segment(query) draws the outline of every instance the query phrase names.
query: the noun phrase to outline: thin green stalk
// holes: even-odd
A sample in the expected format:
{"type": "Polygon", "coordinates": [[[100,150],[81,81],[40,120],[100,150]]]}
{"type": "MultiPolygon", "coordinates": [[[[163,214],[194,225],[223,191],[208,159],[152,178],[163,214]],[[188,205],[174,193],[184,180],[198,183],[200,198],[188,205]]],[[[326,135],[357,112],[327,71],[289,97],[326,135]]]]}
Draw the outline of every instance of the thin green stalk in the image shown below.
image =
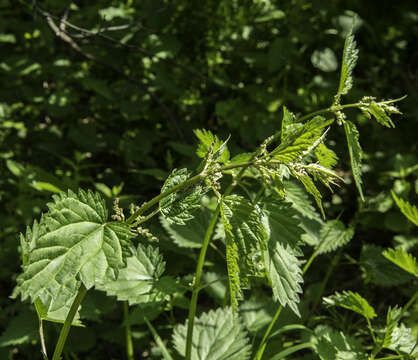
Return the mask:
{"type": "Polygon", "coordinates": [[[306,272],[309,268],[316,256],[318,252],[319,246],[318,249],[315,250],[310,257],[304,267],[302,271],[303,274],[307,273],[306,272]]]}
{"type": "Polygon", "coordinates": [[[271,360],[279,360],[285,358],[290,355],[298,351],[309,348],[312,349],[314,348],[314,344],[312,343],[306,342],[308,343],[304,343],[293,346],[286,349],[281,352],[270,359],[271,360]]]}
{"type": "Polygon", "coordinates": [[[144,316],[144,320],[149,329],[153,335],[154,338],[162,353],[164,359],[167,360],[173,360],[173,359],[170,354],[161,338],[154,327],[152,325],[149,321],[145,315],[144,316]]]}
{"type": "Polygon", "coordinates": [[[261,360],[263,354],[266,346],[267,344],[267,340],[270,334],[270,333],[274,326],[284,306],[280,305],[277,310],[264,335],[262,339],[256,354],[254,358],[254,360],[261,360]]]}
{"type": "Polygon", "coordinates": [[[377,343],[376,338],[374,334],[372,326],[369,318],[367,316],[366,319],[368,327],[369,330],[374,344],[376,344],[377,343]]]}
{"type": "Polygon", "coordinates": [[[205,236],[200,253],[195,275],[193,287],[192,296],[189,309],[188,324],[185,357],[186,360],[190,360],[191,356],[194,319],[195,317],[197,306],[198,295],[200,288],[200,281],[204,264],[206,254],[209,243],[215,226],[220,212],[220,205],[218,205],[212,217],[208,227],[206,231],[205,236]]]}
{"type": "Polygon", "coordinates": [[[63,349],[66,342],[69,331],[74,318],[81,303],[83,299],[87,292],[87,288],[82,283],[72,304],[69,312],[66,318],[60,333],[55,349],[52,360],[60,360],[63,349]]]}
{"type": "Polygon", "coordinates": [[[418,290],[407,303],[403,308],[402,310],[402,314],[408,310],[418,298],[418,290]]]}
{"type": "Polygon", "coordinates": [[[393,355],[385,357],[374,359],[377,360],[387,360],[404,359],[405,357],[405,355],[393,355]]]}
{"type": "Polygon", "coordinates": [[[134,353],[132,337],[131,332],[131,328],[127,320],[128,320],[129,312],[128,302],[126,300],[123,304],[124,321],[126,322],[125,329],[126,350],[126,355],[128,360],[134,360],[134,353]]]}

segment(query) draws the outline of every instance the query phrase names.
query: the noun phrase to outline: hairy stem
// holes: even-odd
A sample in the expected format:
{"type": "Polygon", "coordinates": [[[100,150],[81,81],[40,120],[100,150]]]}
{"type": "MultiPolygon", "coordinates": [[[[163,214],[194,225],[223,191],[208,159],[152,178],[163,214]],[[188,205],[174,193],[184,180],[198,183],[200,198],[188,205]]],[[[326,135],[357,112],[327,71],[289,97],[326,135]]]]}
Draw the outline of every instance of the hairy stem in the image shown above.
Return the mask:
{"type": "MultiPolygon", "coordinates": [[[[128,360],[134,360],[134,352],[130,325],[127,323],[125,326],[125,330],[126,350],[126,355],[128,360]]],[[[128,303],[126,300],[123,304],[123,307],[124,319],[126,323],[129,315],[129,310],[128,303]]]]}
{"type": "Polygon", "coordinates": [[[60,360],[63,349],[66,342],[69,331],[74,318],[81,303],[83,299],[86,294],[87,290],[83,283],[81,285],[68,313],[60,333],[55,349],[52,360],[60,360]]]}

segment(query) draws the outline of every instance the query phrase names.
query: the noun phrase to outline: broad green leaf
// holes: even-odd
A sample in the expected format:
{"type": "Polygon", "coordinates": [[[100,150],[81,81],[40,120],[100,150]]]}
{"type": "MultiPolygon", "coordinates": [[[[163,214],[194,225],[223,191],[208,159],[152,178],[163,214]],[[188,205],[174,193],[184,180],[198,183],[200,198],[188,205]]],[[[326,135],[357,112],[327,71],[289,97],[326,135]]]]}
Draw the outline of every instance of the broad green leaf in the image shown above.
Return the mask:
{"type": "Polygon", "coordinates": [[[392,350],[413,356],[414,357],[418,356],[418,352],[417,339],[415,335],[413,334],[412,329],[408,328],[403,324],[400,324],[400,326],[395,327],[392,333],[391,340],[391,344],[386,347],[392,350]]]}
{"type": "Polygon", "coordinates": [[[119,271],[117,279],[113,280],[109,280],[98,286],[97,289],[104,291],[109,295],[116,296],[119,301],[128,301],[130,305],[150,302],[154,300],[156,296],[154,289],[156,284],[163,272],[165,267],[165,263],[157,248],[153,248],[150,244],[148,247],[138,244],[137,250],[132,251],[134,255],[127,258],[127,266],[119,271]]]}
{"type": "Polygon", "coordinates": [[[299,222],[296,211],[288,203],[271,200],[264,204],[263,211],[264,214],[263,221],[268,241],[266,251],[264,252],[265,266],[268,278],[272,287],[274,300],[279,301],[282,306],[288,305],[299,317],[300,315],[297,306],[299,302],[299,293],[302,293],[301,283],[303,283],[302,271],[300,267],[300,262],[296,256],[301,254],[299,249],[299,245],[303,231],[299,226],[299,222]]]}
{"type": "Polygon", "coordinates": [[[220,163],[225,163],[229,160],[230,154],[228,149],[224,143],[215,135],[211,131],[203,129],[196,129],[193,131],[195,135],[199,140],[199,144],[196,153],[200,158],[206,157],[212,145],[213,146],[212,150],[217,156],[220,163]]]}
{"type": "Polygon", "coordinates": [[[8,346],[26,344],[30,343],[39,339],[38,322],[35,313],[28,310],[24,310],[24,311],[10,318],[10,321],[5,329],[0,336],[0,347],[4,347],[8,346]]]}
{"type": "Polygon", "coordinates": [[[80,190],[78,195],[69,190],[67,194],[53,195],[54,202],[48,204],[49,211],[43,216],[37,232],[32,231],[32,238],[28,239],[29,247],[28,260],[24,266],[24,272],[18,278],[18,285],[14,293],[15,297],[19,292],[24,300],[29,297],[34,301],[38,298],[51,298],[47,311],[55,311],[68,305],[69,300],[76,294],[80,280],[88,289],[109,279],[116,279],[119,269],[126,265],[125,257],[129,250],[130,239],[132,235],[128,227],[122,223],[108,221],[108,216],[103,199],[97,194],[80,190]]]}
{"type": "Polygon", "coordinates": [[[238,301],[242,296],[241,289],[249,286],[248,275],[260,275],[261,255],[260,249],[264,247],[265,235],[263,226],[261,220],[260,210],[243,197],[236,195],[232,195],[223,199],[221,203],[221,214],[226,236],[226,256],[230,289],[231,305],[235,312],[237,309],[238,301]]]}
{"type": "Polygon", "coordinates": [[[333,251],[342,246],[346,245],[352,238],[354,234],[354,228],[350,227],[346,228],[342,222],[338,220],[332,220],[325,223],[322,227],[320,233],[319,245],[317,249],[317,254],[322,254],[327,253],[333,251]]]}
{"type": "Polygon", "coordinates": [[[273,290],[273,296],[276,301],[279,301],[282,306],[288,305],[296,315],[301,316],[297,305],[299,302],[299,295],[302,291],[301,284],[303,281],[301,266],[301,262],[294,254],[294,250],[288,245],[283,245],[278,242],[270,242],[269,240],[268,249],[264,253],[264,258],[266,270],[273,290]]]}
{"type": "Polygon", "coordinates": [[[367,360],[367,355],[363,352],[362,345],[357,340],[346,334],[341,331],[337,331],[327,326],[323,326],[321,325],[316,328],[311,340],[315,351],[322,360],[367,360]]]}
{"type": "Polygon", "coordinates": [[[203,241],[210,219],[210,211],[202,207],[201,210],[195,211],[194,218],[187,222],[187,225],[180,225],[171,223],[162,216],[160,218],[160,222],[171,238],[178,246],[188,248],[198,248],[202,246],[203,241]]]}
{"type": "Polygon", "coordinates": [[[359,141],[359,135],[358,131],[356,127],[353,122],[348,121],[344,121],[344,127],[349,151],[352,170],[353,176],[361,198],[364,202],[364,197],[362,189],[361,168],[361,164],[363,153],[359,141]]]}
{"type": "Polygon", "coordinates": [[[412,205],[406,201],[397,197],[393,191],[392,190],[392,195],[397,205],[403,214],[412,222],[417,226],[418,226],[418,210],[416,206],[412,205]]]}
{"type": "MultiPolygon", "coordinates": [[[[170,222],[181,225],[185,225],[185,223],[193,218],[192,212],[199,208],[201,198],[204,192],[203,186],[198,185],[193,185],[189,187],[173,193],[161,199],[159,204],[162,215],[170,222]]],[[[174,169],[165,182],[160,192],[163,193],[171,188],[184,182],[191,176],[187,169],[179,169],[181,170],[174,169]]]]}
{"type": "Polygon", "coordinates": [[[270,323],[277,308],[276,304],[272,302],[270,298],[267,298],[261,294],[255,294],[248,300],[243,301],[240,307],[239,313],[244,322],[245,325],[249,332],[254,333],[259,331],[270,323]]]}
{"type": "Polygon", "coordinates": [[[401,248],[395,249],[387,249],[383,251],[382,255],[393,263],[400,267],[404,270],[417,277],[418,277],[418,265],[417,261],[413,255],[407,252],[401,248]]]}
{"type": "Polygon", "coordinates": [[[341,70],[340,81],[337,96],[346,95],[351,88],[353,84],[353,80],[352,73],[356,64],[358,57],[358,49],[356,48],[356,44],[353,33],[353,29],[351,28],[350,32],[347,34],[344,46],[342,61],[341,70]]]}
{"type": "Polygon", "coordinates": [[[301,159],[305,155],[309,153],[314,148],[319,145],[319,141],[323,133],[323,129],[332,123],[334,119],[328,120],[320,116],[316,116],[301,127],[293,131],[288,132],[282,140],[281,144],[273,150],[270,154],[273,158],[275,160],[281,163],[289,164],[301,159]]]}
{"type": "Polygon", "coordinates": [[[363,316],[368,319],[371,319],[377,316],[373,307],[360,295],[356,293],[349,291],[344,291],[341,293],[336,292],[334,295],[328,297],[324,297],[323,300],[326,305],[342,307],[349,310],[353,311],[363,316]]]}
{"type": "Polygon", "coordinates": [[[361,269],[363,270],[366,281],[370,281],[375,284],[382,286],[396,286],[410,282],[413,278],[412,276],[391,262],[382,255],[383,249],[382,247],[370,244],[367,244],[362,247],[360,258],[361,269]]]}
{"type": "Polygon", "coordinates": [[[316,149],[315,154],[315,155],[321,166],[325,167],[326,168],[332,168],[337,164],[338,160],[338,158],[334,151],[328,148],[324,143],[320,143],[316,149]]]}
{"type": "MultiPolygon", "coordinates": [[[[251,347],[243,325],[239,318],[234,315],[233,311],[229,308],[223,309],[219,308],[215,311],[212,310],[203,314],[195,319],[194,329],[192,343],[191,360],[245,360],[250,358],[251,352],[251,347]]],[[[185,357],[185,350],[187,334],[188,321],[183,325],[179,325],[175,327],[173,334],[173,342],[176,349],[181,356],[185,357]]]]}

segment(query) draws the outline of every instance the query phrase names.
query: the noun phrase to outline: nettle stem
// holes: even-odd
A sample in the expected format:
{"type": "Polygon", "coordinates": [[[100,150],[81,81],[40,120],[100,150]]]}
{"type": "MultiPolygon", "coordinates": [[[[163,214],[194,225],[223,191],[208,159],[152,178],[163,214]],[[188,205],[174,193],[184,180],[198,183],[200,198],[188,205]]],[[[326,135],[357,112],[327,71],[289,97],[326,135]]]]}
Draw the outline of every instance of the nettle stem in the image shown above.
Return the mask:
{"type": "Polygon", "coordinates": [[[81,284],[77,294],[72,304],[68,314],[66,318],[60,333],[55,349],[52,360],[60,360],[63,349],[67,339],[68,334],[74,318],[81,303],[83,299],[87,292],[87,290],[83,283],[81,284]]]}
{"type": "Polygon", "coordinates": [[[127,301],[126,300],[123,304],[124,321],[126,322],[125,329],[126,352],[127,358],[129,360],[134,360],[134,352],[132,338],[131,332],[131,328],[128,322],[129,310],[129,306],[127,301]]]}

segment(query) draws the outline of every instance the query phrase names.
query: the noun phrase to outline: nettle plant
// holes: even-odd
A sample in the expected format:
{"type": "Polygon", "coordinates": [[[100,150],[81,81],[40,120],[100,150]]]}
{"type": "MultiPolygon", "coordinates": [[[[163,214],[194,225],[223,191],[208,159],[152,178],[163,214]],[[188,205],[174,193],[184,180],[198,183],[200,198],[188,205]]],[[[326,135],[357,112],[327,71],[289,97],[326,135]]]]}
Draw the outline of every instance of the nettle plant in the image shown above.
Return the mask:
{"type": "MultiPolygon", "coordinates": [[[[312,330],[301,324],[289,325],[271,332],[283,308],[288,307],[300,318],[299,302],[302,291],[303,276],[317,256],[336,250],[349,242],[355,233],[353,227],[347,227],[338,219],[325,222],[318,182],[329,188],[342,183],[343,179],[332,169],[337,163],[337,156],[325,143],[326,135],[332,126],[344,126],[354,179],[362,198],[361,164],[362,156],[358,132],[354,123],[346,119],[344,109],[358,108],[369,118],[375,118],[382,126],[392,127],[393,123],[389,116],[400,113],[393,103],[401,99],[378,102],[369,96],[354,104],[341,104],[341,98],[352,88],[352,73],[358,54],[351,31],[345,42],[339,88],[331,107],[297,118],[284,107],[281,129],[262,143],[254,152],[239,154],[231,158],[227,144],[209,131],[195,130],[198,141],[197,154],[202,160],[200,166],[193,172],[183,168],[173,170],[162,187],[159,195],[139,206],[131,205],[129,215],[115,202],[114,213],[111,217],[100,194],[82,190],[54,195],[46,213],[20,236],[23,265],[13,296],[32,300],[39,318],[43,358],[48,359],[43,331],[43,320],[63,323],[52,359],[60,359],[71,326],[81,324],[78,312],[84,296],[89,289],[101,290],[123,302],[124,310],[128,315],[128,304],[142,307],[164,302],[177,292],[191,292],[188,321],[175,326],[171,342],[162,340],[144,312],[143,317],[164,359],[182,358],[186,359],[229,360],[261,359],[269,339],[287,331],[303,331],[305,342],[286,348],[270,359],[278,360],[303,349],[310,349],[322,359],[348,358],[353,359],[374,358],[381,352],[392,353],[391,359],[411,357],[417,351],[411,331],[400,323],[401,316],[416,299],[416,294],[405,307],[388,309],[386,327],[375,329],[371,321],[376,315],[372,306],[358,294],[350,291],[339,293],[323,299],[328,306],[346,308],[362,315],[370,337],[368,347],[361,347],[357,340],[327,326],[320,326],[312,330]],[[181,284],[172,276],[164,274],[165,263],[156,238],[147,227],[147,222],[156,215],[160,216],[163,228],[180,246],[200,249],[194,277],[188,285],[181,284]],[[251,344],[240,315],[240,302],[244,297],[243,290],[255,283],[270,285],[277,310],[259,343],[251,344]],[[211,280],[203,274],[207,250],[210,245],[217,251],[225,249],[224,259],[227,270],[228,291],[225,306],[196,317],[199,291],[220,279],[211,280]],[[211,191],[217,201],[211,210],[201,204],[202,197],[211,191]],[[306,262],[303,258],[302,245],[314,246],[313,254],[306,262]],[[319,224],[320,231],[313,237],[306,220],[319,224]],[[312,208],[306,192],[314,198],[323,218],[312,208]]],[[[401,250],[390,249],[384,255],[417,277],[417,265],[414,258],[401,250]]],[[[126,325],[126,351],[128,359],[133,359],[134,353],[130,325],[126,325]]],[[[318,305],[320,293],[314,306],[318,305]]]]}

